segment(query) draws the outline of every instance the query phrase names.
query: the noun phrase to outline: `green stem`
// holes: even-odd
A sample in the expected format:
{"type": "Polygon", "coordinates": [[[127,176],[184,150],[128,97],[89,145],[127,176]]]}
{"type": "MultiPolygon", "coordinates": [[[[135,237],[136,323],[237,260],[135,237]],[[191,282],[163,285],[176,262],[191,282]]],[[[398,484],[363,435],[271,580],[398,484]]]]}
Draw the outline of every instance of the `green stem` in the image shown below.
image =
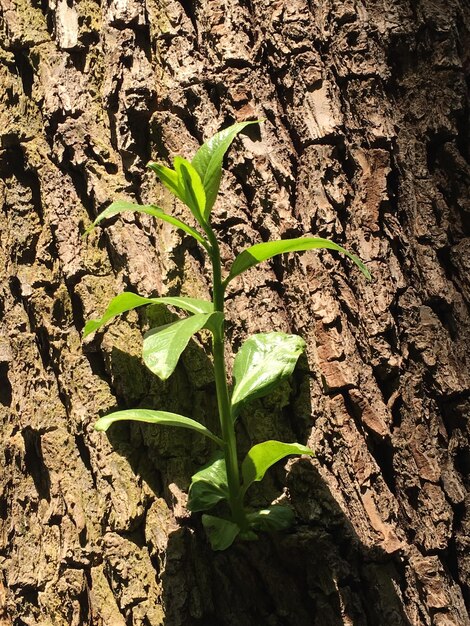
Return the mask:
{"type": "MultiPolygon", "coordinates": [[[[246,529],[247,523],[245,512],[243,506],[243,498],[240,481],[235,430],[230,408],[230,401],[227,381],[224,350],[225,322],[214,332],[213,345],[214,369],[220,422],[224,447],[229,495],[229,503],[234,521],[239,525],[242,530],[246,529]]],[[[210,240],[212,250],[211,257],[213,272],[213,294],[214,310],[224,313],[224,287],[222,283],[220,253],[218,243],[212,230],[208,235],[210,240]]]]}

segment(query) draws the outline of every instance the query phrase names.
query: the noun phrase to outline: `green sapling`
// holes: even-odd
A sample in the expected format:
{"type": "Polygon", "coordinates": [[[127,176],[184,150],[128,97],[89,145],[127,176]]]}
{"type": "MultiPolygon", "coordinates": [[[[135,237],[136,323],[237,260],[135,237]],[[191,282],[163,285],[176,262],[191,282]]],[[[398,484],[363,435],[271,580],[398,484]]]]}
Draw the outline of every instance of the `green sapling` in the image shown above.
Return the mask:
{"type": "Polygon", "coordinates": [[[172,169],[152,161],[149,165],[166,188],[188,207],[198,224],[197,229],[166,213],[155,205],[138,205],[125,201],[114,202],[95,219],[88,232],[103,220],[123,212],[134,211],[148,214],[172,224],[194,238],[205,250],[212,264],[212,301],[181,297],[146,298],[126,291],[113,299],[100,319],[89,321],[84,328],[84,337],[97,330],[117,315],[141,306],[158,303],[172,306],[187,312],[189,316],[146,333],[143,340],[143,360],[147,367],[162,380],[166,380],[173,372],[182,353],[193,335],[204,328],[212,333],[212,349],[220,428],[217,435],[192,418],[164,411],[145,409],[131,409],[115,412],[98,420],[94,428],[104,431],[113,423],[124,420],[140,421],[160,425],[189,428],[211,439],[217,449],[208,463],[193,475],[188,496],[188,507],[193,513],[206,511],[223,502],[227,504],[227,514],[221,517],[204,513],[202,521],[213,550],[225,550],[237,539],[257,539],[257,532],[284,529],[292,525],[294,514],[290,508],[278,504],[258,511],[249,511],[245,505],[245,494],[253,483],[261,480],[272,465],[289,455],[312,455],[313,451],[301,444],[270,440],[254,445],[240,464],[237,452],[235,424],[241,409],[252,400],[266,395],[292,373],[305,344],[299,336],[277,332],[256,334],[248,338],[234,357],[232,386],[228,384],[224,352],[225,342],[224,298],[227,287],[234,278],[255,265],[278,254],[322,248],[338,251],[348,256],[369,279],[370,274],[361,260],[334,242],[322,238],[304,237],[256,244],[246,249],[235,258],[227,275],[223,277],[218,240],[211,224],[211,211],[217,197],[222,173],[222,159],[236,135],[252,122],[243,122],[232,125],[213,136],[199,148],[191,162],[179,156],[175,157],[172,169]]]}

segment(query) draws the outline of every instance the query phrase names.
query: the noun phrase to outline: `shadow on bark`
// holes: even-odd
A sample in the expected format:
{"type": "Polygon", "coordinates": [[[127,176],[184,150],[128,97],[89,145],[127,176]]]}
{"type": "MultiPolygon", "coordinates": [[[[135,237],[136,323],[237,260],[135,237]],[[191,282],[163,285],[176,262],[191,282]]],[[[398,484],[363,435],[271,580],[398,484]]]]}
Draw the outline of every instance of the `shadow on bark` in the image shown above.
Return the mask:
{"type": "Polygon", "coordinates": [[[165,626],[257,626],[264,624],[271,626],[375,626],[380,623],[389,626],[412,626],[402,610],[402,603],[396,590],[402,584],[399,557],[388,555],[379,549],[369,549],[363,546],[316,470],[304,460],[295,463],[288,479],[291,484],[299,471],[310,480],[310,497],[315,498],[319,509],[317,522],[307,524],[298,519],[296,527],[289,533],[262,535],[258,542],[239,542],[223,553],[213,553],[204,538],[202,529],[183,528],[170,535],[166,556],[166,568],[162,575],[163,593],[166,615],[165,626]]]}
{"type": "MultiPolygon", "coordinates": [[[[378,548],[371,549],[363,545],[318,472],[309,460],[299,459],[292,464],[286,476],[277,468],[254,488],[249,504],[262,507],[281,494],[283,484],[287,484],[290,500],[297,514],[296,526],[289,532],[262,534],[257,542],[237,542],[225,552],[213,552],[205,537],[200,514],[178,520],[181,526],[169,535],[165,554],[158,554],[158,561],[165,564],[162,571],[155,571],[161,582],[165,615],[164,626],[369,626],[412,626],[403,611],[403,599],[399,597],[399,589],[405,585],[399,553],[390,555],[378,548]]],[[[128,460],[134,472],[142,477],[158,497],[164,496],[170,506],[172,501],[166,485],[171,481],[186,492],[194,469],[210,455],[210,443],[181,429],[119,424],[108,430],[109,439],[116,452],[128,460]],[[175,462],[175,447],[181,458],[175,462]]],[[[199,390],[192,389],[183,371],[174,373],[185,387],[185,394],[169,400],[173,393],[163,393],[158,407],[147,404],[156,390],[148,389],[145,407],[177,410],[174,403],[191,407],[199,390]]],[[[139,359],[113,348],[110,364],[111,372],[140,371],[143,378],[147,372],[139,359]]],[[[118,386],[123,404],[136,397],[133,390],[125,391],[131,382],[124,377],[118,386]]],[[[215,391],[210,383],[202,391],[207,399],[207,411],[215,411],[215,391]]],[[[291,432],[306,430],[297,416],[289,414],[291,432]]],[[[200,348],[196,348],[200,366],[210,368],[210,361],[200,348]]],[[[240,429],[243,450],[246,444],[246,423],[240,429]]]]}

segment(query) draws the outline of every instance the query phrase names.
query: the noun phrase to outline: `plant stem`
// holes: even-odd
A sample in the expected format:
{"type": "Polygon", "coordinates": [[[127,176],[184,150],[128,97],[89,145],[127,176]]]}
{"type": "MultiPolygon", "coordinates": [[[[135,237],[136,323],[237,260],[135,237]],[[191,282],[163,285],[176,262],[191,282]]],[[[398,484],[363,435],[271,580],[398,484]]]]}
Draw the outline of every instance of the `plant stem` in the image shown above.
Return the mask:
{"type": "MultiPolygon", "coordinates": [[[[213,335],[213,346],[214,368],[219,416],[224,447],[229,495],[229,502],[233,519],[243,531],[247,526],[247,521],[243,505],[243,496],[241,490],[235,431],[230,408],[230,401],[227,381],[224,350],[225,334],[225,320],[213,335]]],[[[220,250],[214,234],[211,230],[208,234],[211,245],[211,258],[213,270],[213,296],[214,310],[224,313],[224,287],[222,283],[221,271],[220,250]]]]}

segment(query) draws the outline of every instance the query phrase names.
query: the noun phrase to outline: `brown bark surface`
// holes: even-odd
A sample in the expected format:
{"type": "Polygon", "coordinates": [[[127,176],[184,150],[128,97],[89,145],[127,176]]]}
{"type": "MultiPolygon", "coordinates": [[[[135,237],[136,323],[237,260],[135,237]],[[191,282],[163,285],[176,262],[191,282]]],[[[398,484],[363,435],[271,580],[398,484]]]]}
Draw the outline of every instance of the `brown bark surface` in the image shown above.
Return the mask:
{"type": "Polygon", "coordinates": [[[0,626],[211,626],[462,626],[470,624],[469,499],[470,330],[469,135],[466,72],[469,66],[469,14],[466,0],[225,0],[73,0],[0,0],[3,35],[0,40],[0,191],[3,207],[0,217],[0,626]],[[248,333],[275,329],[299,333],[309,345],[291,383],[243,413],[239,431],[242,448],[267,438],[306,442],[317,452],[313,460],[294,460],[272,472],[252,494],[252,505],[266,504],[285,492],[298,516],[292,532],[236,544],[223,554],[210,552],[197,515],[190,517],[183,506],[191,474],[209,455],[210,445],[185,431],[123,425],[104,435],[92,430],[97,416],[117,407],[162,408],[188,414],[216,427],[214,390],[205,337],[192,343],[175,375],[165,384],[154,379],[140,361],[141,332],[170,315],[161,310],[130,314],[82,345],[83,322],[102,313],[109,299],[126,288],[147,295],[209,296],[210,273],[200,251],[182,234],[144,217],[125,217],[82,240],[83,229],[110,201],[121,198],[155,202],[188,218],[144,167],[149,158],[164,160],[178,153],[190,158],[200,142],[230,122],[264,117],[266,122],[233,144],[215,213],[226,264],[245,245],[272,238],[310,234],[332,238],[360,255],[375,276],[369,285],[345,258],[314,252],[279,258],[239,278],[229,294],[230,337],[235,349],[248,333]]]}

